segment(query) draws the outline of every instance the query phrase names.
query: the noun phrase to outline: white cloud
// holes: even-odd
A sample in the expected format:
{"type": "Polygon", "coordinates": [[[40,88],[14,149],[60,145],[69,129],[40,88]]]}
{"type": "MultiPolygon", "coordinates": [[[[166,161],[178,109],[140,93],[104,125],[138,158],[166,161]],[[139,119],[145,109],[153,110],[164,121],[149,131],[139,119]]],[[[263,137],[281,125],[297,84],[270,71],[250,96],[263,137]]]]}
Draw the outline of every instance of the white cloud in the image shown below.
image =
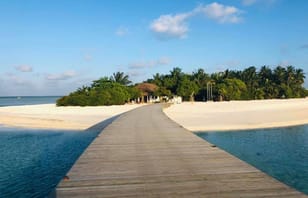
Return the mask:
{"type": "Polygon", "coordinates": [[[139,61],[137,62],[136,62],[129,64],[129,68],[132,69],[141,69],[149,66],[149,63],[144,61],[139,61]]]}
{"type": "Polygon", "coordinates": [[[187,27],[186,20],[192,15],[189,13],[181,13],[183,14],[169,15],[163,15],[153,21],[150,26],[150,29],[154,32],[161,38],[185,38],[187,33],[189,30],[188,25],[187,27]]]}
{"type": "Polygon", "coordinates": [[[1,91],[0,96],[12,96],[27,95],[31,95],[36,89],[36,87],[37,83],[34,83],[32,79],[28,78],[21,77],[12,73],[7,73],[3,74],[0,74],[0,87],[1,91]]]}
{"type": "Polygon", "coordinates": [[[127,35],[128,33],[128,29],[124,27],[119,27],[116,31],[115,33],[116,35],[121,37],[127,35]]]}
{"type": "Polygon", "coordinates": [[[198,6],[195,10],[195,12],[204,14],[206,16],[209,18],[214,20],[220,23],[238,23],[242,21],[243,20],[240,16],[242,13],[242,11],[237,8],[233,6],[228,6],[214,2],[215,3],[213,3],[206,5],[202,5],[198,6]]]}
{"type": "Polygon", "coordinates": [[[31,66],[27,65],[17,65],[19,66],[15,66],[15,69],[21,72],[32,72],[33,70],[33,68],[31,66]]]}
{"type": "MultiPolygon", "coordinates": [[[[66,95],[71,92],[75,90],[83,85],[90,84],[93,78],[81,78],[81,75],[73,75],[76,73],[72,71],[68,71],[61,74],[41,74],[32,73],[29,75],[23,75],[19,73],[15,72],[0,73],[0,96],[29,96],[36,95],[40,96],[45,95],[53,95],[57,96],[62,95],[66,95]],[[62,80],[65,78],[70,80],[62,80]],[[47,79],[48,76],[51,80],[47,79]]],[[[83,74],[84,77],[87,74],[83,74]]]]}
{"type": "Polygon", "coordinates": [[[136,70],[128,72],[128,75],[134,77],[138,77],[146,75],[146,73],[145,72],[135,71],[136,70]]]}
{"type": "Polygon", "coordinates": [[[150,26],[150,30],[156,34],[160,39],[164,39],[177,38],[182,39],[186,37],[188,32],[189,32],[188,21],[190,18],[199,15],[204,15],[208,18],[221,23],[240,23],[243,19],[241,16],[243,12],[239,9],[233,6],[228,6],[214,2],[210,4],[205,5],[201,4],[194,9],[188,12],[181,13],[175,14],[170,14],[162,15],[158,18],[151,22],[150,26]]]}
{"type": "Polygon", "coordinates": [[[7,79],[5,79],[14,85],[21,86],[27,86],[31,84],[32,84],[30,80],[22,78],[22,77],[12,74],[8,74],[7,77],[7,79]]]}
{"type": "Polygon", "coordinates": [[[55,81],[62,80],[67,80],[72,78],[76,76],[77,74],[76,72],[71,70],[72,71],[66,71],[62,73],[58,74],[48,74],[46,77],[47,80],[51,80],[55,81]]]}
{"type": "Polygon", "coordinates": [[[161,57],[161,58],[157,60],[157,65],[167,65],[171,63],[171,61],[169,57],[161,57]]]}
{"type": "Polygon", "coordinates": [[[162,57],[156,60],[144,61],[139,61],[129,64],[129,69],[142,69],[144,68],[157,66],[166,65],[170,64],[171,62],[170,58],[166,57],[162,57]]]}

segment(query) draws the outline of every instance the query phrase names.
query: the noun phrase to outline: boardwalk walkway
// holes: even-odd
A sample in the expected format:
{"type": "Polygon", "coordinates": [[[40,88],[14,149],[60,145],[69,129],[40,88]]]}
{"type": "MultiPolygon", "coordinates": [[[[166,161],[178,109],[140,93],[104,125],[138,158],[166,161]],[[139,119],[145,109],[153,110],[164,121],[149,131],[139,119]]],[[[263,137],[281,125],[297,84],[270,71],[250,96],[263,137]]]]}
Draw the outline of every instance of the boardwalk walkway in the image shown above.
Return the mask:
{"type": "Polygon", "coordinates": [[[160,105],[150,105],[129,112],[122,115],[106,128],[101,134],[88,148],[68,173],[69,181],[62,181],[56,189],[56,197],[174,197],[281,197],[307,197],[266,175],[258,170],[225,152],[211,145],[178,125],[165,116],[160,105]]]}

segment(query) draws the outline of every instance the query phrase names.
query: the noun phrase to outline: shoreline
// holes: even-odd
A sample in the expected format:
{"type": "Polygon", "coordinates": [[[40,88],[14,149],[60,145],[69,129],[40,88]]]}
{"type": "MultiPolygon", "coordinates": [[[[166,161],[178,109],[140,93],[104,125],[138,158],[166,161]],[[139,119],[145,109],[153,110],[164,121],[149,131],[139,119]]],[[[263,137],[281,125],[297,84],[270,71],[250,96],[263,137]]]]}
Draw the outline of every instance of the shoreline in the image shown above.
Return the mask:
{"type": "MultiPolygon", "coordinates": [[[[271,126],[255,128],[248,128],[230,129],[225,129],[205,130],[197,131],[199,130],[190,131],[193,133],[199,133],[197,134],[204,133],[218,133],[223,132],[221,133],[228,132],[244,132],[252,130],[261,130],[274,129],[285,128],[298,127],[308,125],[308,123],[299,123],[301,124],[285,125],[276,126],[271,126]]],[[[188,129],[182,126],[184,128],[188,130],[188,129]]]]}
{"type": "MultiPolygon", "coordinates": [[[[238,101],[220,102],[186,102],[179,104],[175,104],[163,109],[164,113],[172,120],[188,130],[194,132],[202,133],[203,132],[227,132],[258,129],[289,127],[308,124],[308,98],[303,99],[287,99],[238,101]]],[[[29,129],[71,130],[84,130],[94,125],[107,119],[120,114],[142,106],[142,105],[133,104],[109,106],[85,107],[58,107],[54,104],[40,104],[38,105],[28,105],[0,107],[0,126],[7,127],[13,127],[29,129]]]]}
{"type": "Polygon", "coordinates": [[[65,130],[80,130],[82,131],[91,127],[99,123],[112,117],[142,106],[136,104],[107,106],[85,107],[58,107],[54,104],[41,104],[37,105],[28,105],[12,106],[0,107],[0,126],[7,127],[12,127],[30,129],[65,130]]]}
{"type": "Polygon", "coordinates": [[[277,128],[297,126],[308,124],[308,98],[302,99],[285,99],[281,100],[277,99],[271,100],[260,100],[240,101],[218,102],[186,102],[179,104],[175,104],[164,110],[165,114],[172,120],[188,130],[194,132],[202,133],[203,132],[227,132],[249,130],[260,129],[277,128]]]}

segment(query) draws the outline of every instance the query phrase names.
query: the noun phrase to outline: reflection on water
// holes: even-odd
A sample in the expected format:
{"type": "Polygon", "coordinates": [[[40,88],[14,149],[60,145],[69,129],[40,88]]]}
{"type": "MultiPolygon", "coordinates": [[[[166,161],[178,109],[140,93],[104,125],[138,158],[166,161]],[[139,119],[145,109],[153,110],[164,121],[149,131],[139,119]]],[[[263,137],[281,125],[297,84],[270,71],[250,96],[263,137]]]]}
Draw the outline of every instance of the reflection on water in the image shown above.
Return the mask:
{"type": "Polygon", "coordinates": [[[234,132],[201,133],[197,133],[197,135],[206,140],[256,167],[261,170],[281,181],[307,194],[308,194],[308,125],[302,126],[284,128],[253,130],[234,132]]]}
{"type": "Polygon", "coordinates": [[[84,150],[97,134],[97,132],[91,131],[84,132],[70,131],[49,131],[0,128],[0,197],[44,197],[48,195],[50,191],[54,188],[70,168],[84,150]]]}

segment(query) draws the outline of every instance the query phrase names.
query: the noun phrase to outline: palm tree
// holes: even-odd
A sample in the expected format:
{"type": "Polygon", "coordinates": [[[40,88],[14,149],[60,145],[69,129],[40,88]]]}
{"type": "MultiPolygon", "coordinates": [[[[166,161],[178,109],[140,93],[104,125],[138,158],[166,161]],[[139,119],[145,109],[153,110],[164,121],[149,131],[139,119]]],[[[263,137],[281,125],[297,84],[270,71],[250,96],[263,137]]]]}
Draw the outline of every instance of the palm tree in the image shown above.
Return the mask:
{"type": "Polygon", "coordinates": [[[195,82],[198,87],[199,90],[195,95],[196,100],[203,101],[207,100],[206,99],[207,84],[210,80],[209,74],[205,73],[204,69],[200,68],[195,72],[193,72],[192,76],[192,80],[195,82]]]}
{"type": "Polygon", "coordinates": [[[153,83],[160,87],[161,85],[162,87],[163,79],[163,75],[160,75],[159,73],[155,73],[157,74],[153,75],[153,79],[152,82],[153,83]]]}
{"type": "Polygon", "coordinates": [[[174,69],[170,71],[171,77],[179,79],[177,78],[180,78],[183,74],[182,69],[178,67],[174,67],[176,68],[172,68],[174,69]]]}
{"type": "Polygon", "coordinates": [[[285,79],[287,78],[285,78],[286,74],[286,69],[280,66],[277,66],[274,70],[274,81],[277,85],[284,84],[286,83],[285,79]]]}
{"type": "Polygon", "coordinates": [[[223,82],[225,75],[226,77],[225,72],[218,72],[216,73],[212,73],[211,76],[211,81],[216,82],[214,83],[219,83],[223,82]]]}
{"type": "Polygon", "coordinates": [[[198,91],[198,87],[195,81],[191,80],[191,76],[185,73],[179,82],[178,86],[176,91],[177,95],[182,96],[184,100],[188,101],[194,101],[194,96],[198,91]]]}
{"type": "Polygon", "coordinates": [[[194,71],[192,77],[193,79],[199,87],[199,88],[203,88],[205,87],[207,83],[210,79],[207,73],[205,73],[204,69],[200,68],[195,72],[194,71]]]}
{"type": "Polygon", "coordinates": [[[303,69],[296,69],[295,72],[294,76],[294,80],[297,86],[298,85],[300,86],[304,83],[305,75],[303,71],[303,69]]]}
{"type": "Polygon", "coordinates": [[[287,93],[289,90],[287,84],[287,71],[284,67],[280,66],[277,66],[274,70],[274,77],[273,79],[275,84],[276,84],[278,91],[278,97],[281,98],[285,98],[288,93],[287,93]]]}
{"type": "Polygon", "coordinates": [[[304,97],[306,96],[306,92],[307,92],[303,86],[302,86],[304,82],[305,76],[305,75],[302,69],[295,69],[294,76],[294,84],[292,88],[294,91],[294,97],[304,97]]]}
{"type": "Polygon", "coordinates": [[[272,80],[273,76],[272,75],[272,70],[267,66],[262,66],[258,75],[259,80],[259,84],[262,86],[263,86],[272,80]]]}
{"type": "Polygon", "coordinates": [[[123,85],[128,85],[132,82],[129,80],[129,76],[124,74],[124,72],[116,72],[115,74],[114,72],[110,79],[113,81],[123,85]]]}
{"type": "Polygon", "coordinates": [[[90,87],[84,86],[80,87],[82,88],[78,88],[76,92],[79,94],[88,94],[89,90],[90,92],[90,87]]]}
{"type": "Polygon", "coordinates": [[[256,99],[256,92],[258,85],[258,78],[256,70],[256,67],[252,66],[246,69],[241,73],[242,77],[241,76],[243,82],[245,82],[249,96],[250,99],[256,99]]]}
{"type": "Polygon", "coordinates": [[[93,88],[97,88],[104,84],[104,83],[109,82],[110,82],[110,79],[107,77],[101,77],[100,79],[96,80],[94,80],[91,86],[93,88]]]}
{"type": "Polygon", "coordinates": [[[176,67],[171,70],[169,75],[165,75],[165,77],[163,79],[163,85],[168,89],[174,94],[176,94],[176,90],[178,89],[179,84],[181,80],[184,75],[184,74],[180,68],[178,67],[176,67]]]}
{"type": "Polygon", "coordinates": [[[286,80],[285,78],[287,86],[290,87],[294,80],[295,70],[296,69],[292,66],[288,66],[286,69],[286,76],[285,74],[286,80]]]}

